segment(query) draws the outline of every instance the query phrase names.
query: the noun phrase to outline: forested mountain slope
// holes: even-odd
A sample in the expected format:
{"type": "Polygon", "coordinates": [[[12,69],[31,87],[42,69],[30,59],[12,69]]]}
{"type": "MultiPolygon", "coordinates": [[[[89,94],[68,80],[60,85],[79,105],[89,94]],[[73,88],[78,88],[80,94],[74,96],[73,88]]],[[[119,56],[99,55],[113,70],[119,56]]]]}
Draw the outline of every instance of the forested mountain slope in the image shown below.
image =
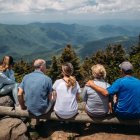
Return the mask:
{"type": "Polygon", "coordinates": [[[127,44],[132,45],[130,44],[135,44],[136,36],[138,36],[140,29],[139,27],[135,28],[136,27],[121,27],[110,25],[95,27],[84,26],[76,24],[72,24],[52,23],[30,23],[32,24],[22,25],[8,25],[0,24],[0,55],[2,56],[7,54],[12,55],[17,59],[19,58],[34,59],[38,57],[43,57],[41,58],[49,59],[54,55],[59,55],[61,51],[68,43],[72,44],[77,53],[81,56],[89,55],[91,53],[101,48],[107,47],[105,46],[110,43],[121,42],[120,39],[127,47],[127,44]],[[130,36],[135,36],[133,37],[128,37],[130,36]],[[128,42],[133,42],[131,43],[128,42]]]}

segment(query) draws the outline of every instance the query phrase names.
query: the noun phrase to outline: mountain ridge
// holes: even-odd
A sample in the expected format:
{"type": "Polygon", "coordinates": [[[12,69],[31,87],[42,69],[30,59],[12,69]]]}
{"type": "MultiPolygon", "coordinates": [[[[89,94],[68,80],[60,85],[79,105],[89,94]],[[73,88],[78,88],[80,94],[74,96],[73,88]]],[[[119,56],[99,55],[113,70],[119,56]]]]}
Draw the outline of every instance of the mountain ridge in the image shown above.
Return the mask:
{"type": "Polygon", "coordinates": [[[128,37],[129,39],[125,41],[132,42],[130,41],[128,40],[136,41],[136,39],[133,39],[129,36],[134,36],[134,38],[137,36],[140,30],[140,27],[136,28],[129,28],[111,25],[105,25],[97,27],[83,26],[84,25],[74,24],[52,23],[29,23],[31,24],[19,25],[12,25],[0,24],[0,54],[1,56],[9,54],[10,55],[14,55],[15,59],[24,58],[33,59],[37,57],[45,58],[46,59],[50,59],[54,55],[59,55],[59,52],[64,48],[66,44],[71,43],[74,48],[79,55],[83,57],[85,57],[86,56],[82,53],[84,52],[88,53],[96,51],[100,47],[101,44],[101,49],[102,48],[106,47],[102,45],[104,43],[97,43],[98,41],[103,42],[107,42],[107,43],[113,40],[112,37],[116,38],[116,40],[118,36],[122,36],[122,40],[124,40],[124,36],[128,37]],[[92,45],[89,45],[93,43],[94,47],[92,47],[92,45]],[[90,50],[90,52],[87,51],[90,50]],[[96,47],[97,49],[94,48],[96,47]]]}

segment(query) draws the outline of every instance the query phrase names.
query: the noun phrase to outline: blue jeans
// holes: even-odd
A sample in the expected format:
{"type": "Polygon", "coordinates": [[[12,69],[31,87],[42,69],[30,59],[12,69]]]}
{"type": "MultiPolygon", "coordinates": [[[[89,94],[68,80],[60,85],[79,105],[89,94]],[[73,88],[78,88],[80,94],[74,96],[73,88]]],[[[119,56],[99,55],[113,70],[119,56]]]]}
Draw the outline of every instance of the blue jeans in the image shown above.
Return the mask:
{"type": "Polygon", "coordinates": [[[18,85],[20,84],[16,83],[14,84],[6,85],[1,89],[0,90],[0,96],[5,96],[11,93],[12,91],[12,95],[15,103],[17,106],[19,104],[18,99],[17,92],[18,94],[18,85]]]}

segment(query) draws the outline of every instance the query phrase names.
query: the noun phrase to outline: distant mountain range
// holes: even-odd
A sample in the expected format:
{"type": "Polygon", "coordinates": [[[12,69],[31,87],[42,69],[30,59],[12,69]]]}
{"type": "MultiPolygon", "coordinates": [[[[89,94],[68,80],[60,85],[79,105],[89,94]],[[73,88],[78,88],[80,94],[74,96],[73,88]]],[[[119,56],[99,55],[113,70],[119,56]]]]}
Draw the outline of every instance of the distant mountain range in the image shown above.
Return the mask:
{"type": "Polygon", "coordinates": [[[74,24],[50,23],[30,23],[32,24],[22,25],[8,25],[0,24],[0,56],[6,55],[6,54],[14,56],[14,58],[18,59],[21,58],[31,60],[39,57],[42,58],[47,59],[51,59],[52,56],[61,54],[62,50],[66,45],[66,44],[71,43],[77,53],[82,57],[84,57],[90,55],[95,52],[99,49],[104,49],[109,44],[114,43],[112,44],[120,43],[122,44],[128,49],[133,45],[137,44],[138,40],[138,36],[140,32],[140,26],[138,27],[133,27],[129,26],[123,27],[111,25],[98,26],[94,27],[78,25],[79,24],[74,24]]]}
{"type": "Polygon", "coordinates": [[[128,53],[130,51],[131,47],[137,45],[138,41],[138,37],[136,36],[137,37],[123,36],[115,36],[117,37],[112,37],[101,39],[102,40],[93,41],[86,43],[83,48],[81,48],[79,53],[82,58],[83,58],[92,54],[95,52],[99,51],[97,50],[102,50],[108,46],[109,44],[113,45],[118,44],[122,44],[122,45],[128,53]]]}

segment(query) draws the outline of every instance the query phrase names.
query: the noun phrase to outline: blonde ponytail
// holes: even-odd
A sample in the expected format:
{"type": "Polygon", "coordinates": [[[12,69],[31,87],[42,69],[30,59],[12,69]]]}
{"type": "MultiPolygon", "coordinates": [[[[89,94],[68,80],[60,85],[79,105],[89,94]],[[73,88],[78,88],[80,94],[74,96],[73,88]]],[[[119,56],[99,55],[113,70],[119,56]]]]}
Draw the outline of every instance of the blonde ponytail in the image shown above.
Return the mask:
{"type": "Polygon", "coordinates": [[[66,84],[68,88],[70,87],[74,88],[76,85],[76,81],[75,77],[71,76],[68,78],[68,82],[66,84]]]}

